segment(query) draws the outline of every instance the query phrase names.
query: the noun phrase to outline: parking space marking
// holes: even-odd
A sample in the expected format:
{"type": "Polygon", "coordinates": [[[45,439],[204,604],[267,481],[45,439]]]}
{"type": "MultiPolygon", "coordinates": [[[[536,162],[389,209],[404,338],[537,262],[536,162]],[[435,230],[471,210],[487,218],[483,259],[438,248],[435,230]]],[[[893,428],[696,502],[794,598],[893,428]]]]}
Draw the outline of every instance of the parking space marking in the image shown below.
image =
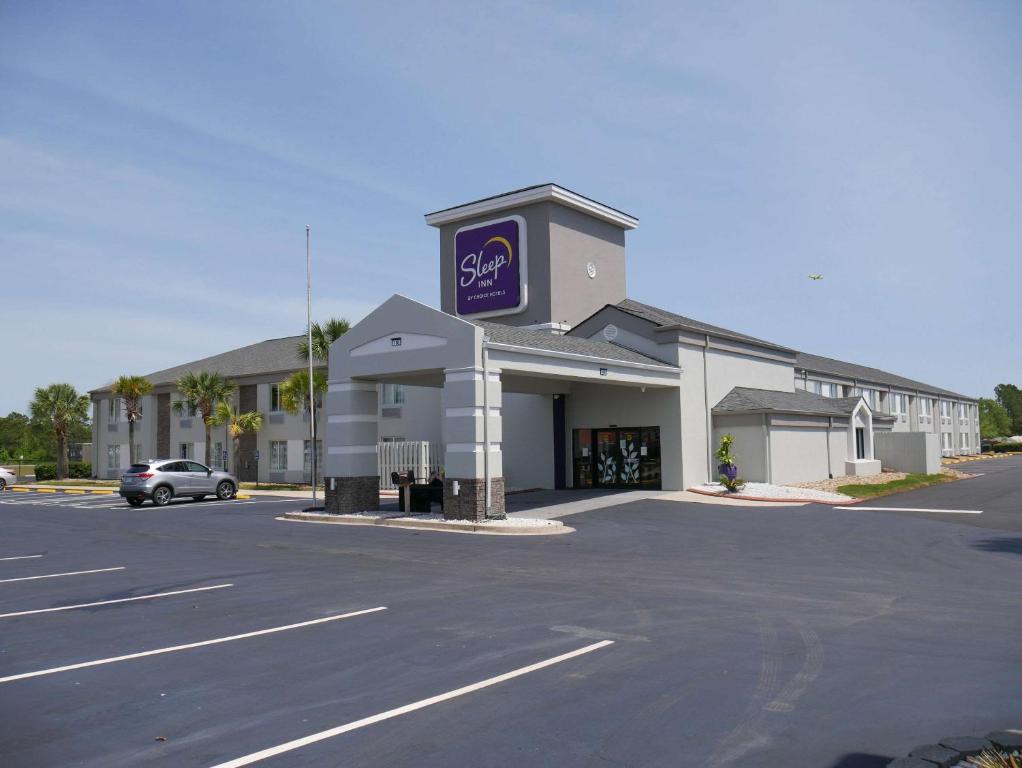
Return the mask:
{"type": "Polygon", "coordinates": [[[868,511],[885,511],[908,512],[933,513],[964,514],[982,514],[982,510],[963,510],[941,509],[917,508],[866,507],[858,505],[849,507],[843,506],[834,507],[835,509],[857,511],[855,510],[868,511]]]}
{"type": "Polygon", "coordinates": [[[14,556],[4,557],[0,558],[0,561],[7,561],[27,559],[40,558],[44,555],[40,554],[35,554],[33,555],[14,556]]]}
{"type": "Polygon", "coordinates": [[[239,768],[330,738],[459,697],[580,656],[613,644],[613,640],[604,640],[599,642],[493,677],[425,699],[316,733],[225,762],[217,764],[212,768],[239,768]]]}
{"type": "Polygon", "coordinates": [[[64,606],[55,607],[0,614],[0,619],[44,613],[115,604],[199,592],[233,587],[231,583],[218,585],[202,587],[131,597],[64,606]]]}
{"type": "Polygon", "coordinates": [[[70,576],[91,574],[121,570],[125,569],[125,566],[119,566],[108,568],[87,570],[75,572],[69,572],[5,579],[0,579],[0,583],[7,583],[70,576]]]}
{"type": "Polygon", "coordinates": [[[387,608],[381,606],[278,627],[274,627],[225,637],[139,652],[113,657],[83,662],[8,676],[0,678],[0,684],[25,679],[107,664],[223,643],[331,622],[387,610],[387,608]]]}

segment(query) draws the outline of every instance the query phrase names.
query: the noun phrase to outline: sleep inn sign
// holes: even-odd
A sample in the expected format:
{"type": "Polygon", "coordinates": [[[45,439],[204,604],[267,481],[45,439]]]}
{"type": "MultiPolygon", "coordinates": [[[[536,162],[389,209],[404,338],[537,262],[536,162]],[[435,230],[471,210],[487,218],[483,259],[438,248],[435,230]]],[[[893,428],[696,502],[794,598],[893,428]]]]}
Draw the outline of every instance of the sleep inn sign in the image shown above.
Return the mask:
{"type": "Polygon", "coordinates": [[[455,267],[457,286],[457,315],[482,317],[521,311],[527,306],[526,241],[526,222],[520,215],[503,218],[460,228],[455,235],[455,267]]]}

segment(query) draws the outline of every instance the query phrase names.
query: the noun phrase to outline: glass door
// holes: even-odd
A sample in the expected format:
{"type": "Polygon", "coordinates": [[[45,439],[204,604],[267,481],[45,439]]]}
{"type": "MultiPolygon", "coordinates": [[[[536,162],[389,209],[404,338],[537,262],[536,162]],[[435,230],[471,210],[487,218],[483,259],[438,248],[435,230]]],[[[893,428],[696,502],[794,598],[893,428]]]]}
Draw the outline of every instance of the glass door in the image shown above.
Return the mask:
{"type": "Polygon", "coordinates": [[[595,447],[595,485],[603,487],[613,487],[617,482],[618,470],[621,463],[621,456],[617,437],[619,432],[615,429],[596,430],[595,447]]]}
{"type": "Polygon", "coordinates": [[[573,434],[573,488],[592,488],[593,482],[592,429],[574,429],[573,434]]]}

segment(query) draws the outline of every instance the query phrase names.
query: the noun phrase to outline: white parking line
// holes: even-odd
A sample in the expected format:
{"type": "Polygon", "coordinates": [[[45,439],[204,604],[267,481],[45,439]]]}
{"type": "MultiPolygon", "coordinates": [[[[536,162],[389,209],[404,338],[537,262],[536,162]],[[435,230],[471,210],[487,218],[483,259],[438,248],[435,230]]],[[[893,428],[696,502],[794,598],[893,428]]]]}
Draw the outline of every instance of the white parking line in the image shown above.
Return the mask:
{"type": "Polygon", "coordinates": [[[127,568],[123,566],[89,570],[74,572],[68,572],[15,578],[0,579],[0,583],[5,583],[44,579],[68,576],[81,575],[122,570],[127,568]]]}
{"type": "Polygon", "coordinates": [[[387,607],[378,607],[282,626],[265,629],[219,638],[129,654],[18,674],[0,678],[0,683],[6,683],[24,679],[123,661],[217,644],[295,629],[387,610],[387,607]]]}
{"type": "Polygon", "coordinates": [[[131,597],[64,606],[0,614],[0,619],[43,613],[71,610],[73,609],[91,607],[136,601],[157,598],[232,587],[233,583],[195,588],[131,597]]]}
{"type": "Polygon", "coordinates": [[[8,561],[37,558],[41,558],[43,555],[39,554],[34,555],[16,556],[4,557],[0,558],[0,561],[8,561]]]}
{"type": "Polygon", "coordinates": [[[918,508],[901,508],[857,506],[840,506],[834,508],[836,509],[843,510],[884,511],[912,512],[933,513],[966,514],[982,514],[982,510],[960,510],[940,509],[918,508]]]}
{"type": "Polygon", "coordinates": [[[272,747],[213,766],[213,768],[238,768],[327,739],[370,725],[415,711],[477,691],[559,663],[613,644],[613,640],[604,640],[576,650],[450,691],[409,704],[272,747]]]}

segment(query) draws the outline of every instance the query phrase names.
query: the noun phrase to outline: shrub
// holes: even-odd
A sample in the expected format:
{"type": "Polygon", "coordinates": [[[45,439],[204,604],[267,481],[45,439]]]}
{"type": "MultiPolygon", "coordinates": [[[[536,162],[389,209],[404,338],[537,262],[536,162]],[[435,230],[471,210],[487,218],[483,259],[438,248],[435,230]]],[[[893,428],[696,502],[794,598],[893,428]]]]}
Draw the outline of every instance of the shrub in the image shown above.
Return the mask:
{"type": "Polygon", "coordinates": [[[1022,443],[1016,442],[1003,442],[1001,443],[995,444],[990,447],[991,450],[996,453],[1011,452],[1022,452],[1022,443]]]}
{"type": "MultiPolygon", "coordinates": [[[[68,466],[68,478],[75,479],[80,479],[91,478],[92,472],[91,464],[83,462],[71,462],[68,466]]],[[[56,479],[56,466],[52,463],[41,463],[35,465],[35,477],[36,481],[47,481],[56,479]]]]}
{"type": "Polygon", "coordinates": [[[56,478],[56,468],[54,463],[40,463],[35,465],[35,477],[37,481],[52,480],[56,478]]]}

